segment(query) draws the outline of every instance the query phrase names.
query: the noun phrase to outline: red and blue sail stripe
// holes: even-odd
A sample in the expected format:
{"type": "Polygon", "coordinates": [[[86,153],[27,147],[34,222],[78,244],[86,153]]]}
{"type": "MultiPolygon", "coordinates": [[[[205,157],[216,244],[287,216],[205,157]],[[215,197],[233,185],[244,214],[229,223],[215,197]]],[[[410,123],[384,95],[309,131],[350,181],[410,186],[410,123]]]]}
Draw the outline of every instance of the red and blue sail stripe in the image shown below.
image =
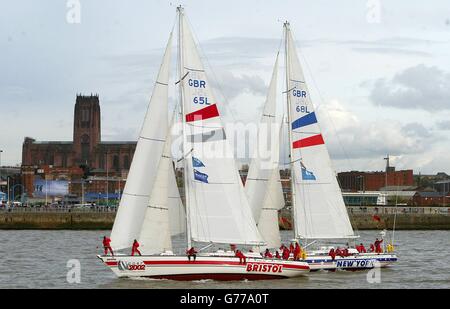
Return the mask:
{"type": "Polygon", "coordinates": [[[195,121],[204,120],[211,118],[213,118],[219,116],[219,113],[216,104],[212,104],[214,105],[211,105],[193,112],[186,114],[186,122],[191,122],[195,121]]]}
{"type": "Polygon", "coordinates": [[[317,119],[315,113],[316,112],[311,112],[294,121],[292,124],[292,130],[302,127],[312,124],[317,123],[317,119]]]}
{"type": "Polygon", "coordinates": [[[293,149],[302,148],[319,145],[324,144],[324,142],[323,138],[321,134],[317,134],[309,137],[298,140],[293,142],[293,149]]]}

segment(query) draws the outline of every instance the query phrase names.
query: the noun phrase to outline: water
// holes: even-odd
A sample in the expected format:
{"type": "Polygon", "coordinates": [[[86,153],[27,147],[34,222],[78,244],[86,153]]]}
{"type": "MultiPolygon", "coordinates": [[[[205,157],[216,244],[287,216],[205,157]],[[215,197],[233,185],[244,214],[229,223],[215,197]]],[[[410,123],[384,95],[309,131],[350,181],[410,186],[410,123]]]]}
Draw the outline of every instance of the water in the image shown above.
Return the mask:
{"type": "MultiPolygon", "coordinates": [[[[429,288],[450,288],[450,257],[449,253],[450,231],[396,231],[396,246],[399,262],[391,268],[381,270],[381,283],[368,283],[367,278],[367,271],[358,272],[312,273],[306,277],[280,280],[227,282],[209,281],[180,282],[168,280],[134,279],[119,279],[96,258],[96,254],[101,252],[101,241],[103,236],[110,231],[49,231],[34,230],[30,231],[0,231],[0,288],[150,288],[154,289],[167,288],[249,288],[253,289],[264,288],[429,288]],[[69,270],[66,263],[73,258],[79,260],[81,267],[81,283],[68,283],[66,277],[69,270]]],[[[361,241],[366,245],[378,235],[373,231],[361,231],[361,241]]],[[[283,239],[287,240],[292,236],[292,232],[282,231],[283,239]]],[[[178,240],[177,244],[183,243],[178,240]]]]}

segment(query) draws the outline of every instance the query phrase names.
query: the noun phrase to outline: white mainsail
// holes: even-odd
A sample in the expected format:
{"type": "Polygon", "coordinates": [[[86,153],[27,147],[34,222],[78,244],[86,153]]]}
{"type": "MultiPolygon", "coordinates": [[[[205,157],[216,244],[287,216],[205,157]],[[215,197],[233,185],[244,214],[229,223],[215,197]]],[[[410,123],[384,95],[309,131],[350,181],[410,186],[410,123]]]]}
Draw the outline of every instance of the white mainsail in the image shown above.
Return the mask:
{"type": "Polygon", "coordinates": [[[153,91],[153,92],[139,137],[125,187],[118,209],[111,234],[111,246],[116,250],[127,248],[131,246],[134,239],[139,237],[150,195],[156,176],[159,163],[165,142],[168,124],[168,92],[169,70],[172,34],[170,34],[164,56],[153,91]]]}
{"type": "Polygon", "coordinates": [[[182,87],[184,135],[186,197],[188,224],[190,239],[201,242],[228,243],[256,245],[265,243],[258,230],[246,197],[234,158],[228,144],[223,126],[220,119],[217,103],[214,97],[202,63],[182,9],[180,7],[180,35],[181,51],[180,72],[182,87]]]}
{"type": "Polygon", "coordinates": [[[276,120],[276,103],[277,83],[278,55],[277,55],[267,97],[264,107],[263,112],[258,128],[258,134],[257,143],[255,147],[255,153],[251,162],[245,186],[246,193],[255,219],[259,230],[262,236],[267,243],[267,247],[272,248],[278,248],[281,244],[278,221],[278,210],[284,206],[284,202],[279,173],[279,135],[275,128],[279,125],[276,120]],[[270,146],[269,157],[265,158],[261,157],[263,145],[270,146]]]}
{"type": "Polygon", "coordinates": [[[286,62],[287,94],[291,161],[291,168],[293,195],[293,212],[295,232],[295,237],[306,239],[334,239],[355,237],[342,196],[318,122],[297,54],[290,28],[289,23],[285,23],[286,49],[286,62]]]}

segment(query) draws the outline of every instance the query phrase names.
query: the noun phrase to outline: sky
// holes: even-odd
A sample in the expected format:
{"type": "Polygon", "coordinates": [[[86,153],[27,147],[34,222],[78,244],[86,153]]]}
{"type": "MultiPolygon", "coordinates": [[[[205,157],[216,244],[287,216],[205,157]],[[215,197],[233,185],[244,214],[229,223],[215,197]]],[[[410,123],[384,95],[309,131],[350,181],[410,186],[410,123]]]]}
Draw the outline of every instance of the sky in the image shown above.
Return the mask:
{"type": "MultiPolygon", "coordinates": [[[[19,0],[2,3],[0,13],[0,144],[2,165],[20,165],[23,138],[27,136],[43,141],[73,140],[73,110],[77,94],[99,93],[102,113],[102,141],[136,140],[147,106],[168,36],[175,24],[177,4],[183,5],[199,46],[208,73],[224,106],[225,121],[249,123],[259,119],[276,55],[280,48],[283,21],[289,20],[318,117],[336,171],[359,170],[384,170],[384,157],[390,153],[392,163],[398,169],[413,169],[415,173],[434,174],[441,171],[450,174],[450,1],[435,0],[424,6],[422,1],[401,0],[281,1],[216,1],[188,0],[183,1],[141,0],[128,1],[110,0],[19,0]]],[[[174,91],[170,102],[177,100],[174,91]]]]}

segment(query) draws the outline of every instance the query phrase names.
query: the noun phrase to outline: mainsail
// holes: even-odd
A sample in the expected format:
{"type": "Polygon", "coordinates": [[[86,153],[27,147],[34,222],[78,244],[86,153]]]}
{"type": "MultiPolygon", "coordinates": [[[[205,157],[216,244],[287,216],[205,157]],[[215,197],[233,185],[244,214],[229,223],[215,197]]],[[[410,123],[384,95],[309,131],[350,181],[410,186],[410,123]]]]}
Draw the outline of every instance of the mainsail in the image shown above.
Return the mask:
{"type": "Polygon", "coordinates": [[[168,92],[169,70],[172,34],[171,34],[166,48],[164,56],[153,91],[143,125],[141,130],[123,194],[118,209],[111,234],[111,245],[116,250],[124,249],[131,246],[134,239],[139,237],[150,195],[156,176],[159,163],[165,142],[168,124],[168,92]]]}
{"type": "Polygon", "coordinates": [[[258,136],[254,155],[250,165],[245,187],[246,192],[252,211],[260,232],[262,236],[267,243],[267,247],[272,248],[278,248],[281,244],[281,240],[278,223],[278,210],[284,206],[284,200],[281,185],[279,171],[279,135],[276,127],[279,125],[276,120],[276,103],[277,83],[278,55],[277,55],[266,101],[264,106],[263,113],[258,128],[258,136]],[[265,145],[269,146],[268,157],[262,157],[261,153],[265,145]]]}
{"type": "Polygon", "coordinates": [[[349,238],[354,237],[353,231],[342,196],[318,122],[317,118],[304,77],[297,54],[290,28],[289,23],[285,23],[287,92],[291,161],[291,171],[292,179],[295,231],[295,237],[306,239],[318,239],[349,238]]]}
{"type": "Polygon", "coordinates": [[[188,221],[188,234],[192,240],[202,242],[228,243],[256,245],[265,243],[258,231],[249,206],[232,152],[229,147],[220,117],[219,110],[190,30],[182,9],[179,7],[181,52],[180,57],[180,73],[182,88],[182,95],[184,131],[185,171],[186,200],[188,221]]]}

